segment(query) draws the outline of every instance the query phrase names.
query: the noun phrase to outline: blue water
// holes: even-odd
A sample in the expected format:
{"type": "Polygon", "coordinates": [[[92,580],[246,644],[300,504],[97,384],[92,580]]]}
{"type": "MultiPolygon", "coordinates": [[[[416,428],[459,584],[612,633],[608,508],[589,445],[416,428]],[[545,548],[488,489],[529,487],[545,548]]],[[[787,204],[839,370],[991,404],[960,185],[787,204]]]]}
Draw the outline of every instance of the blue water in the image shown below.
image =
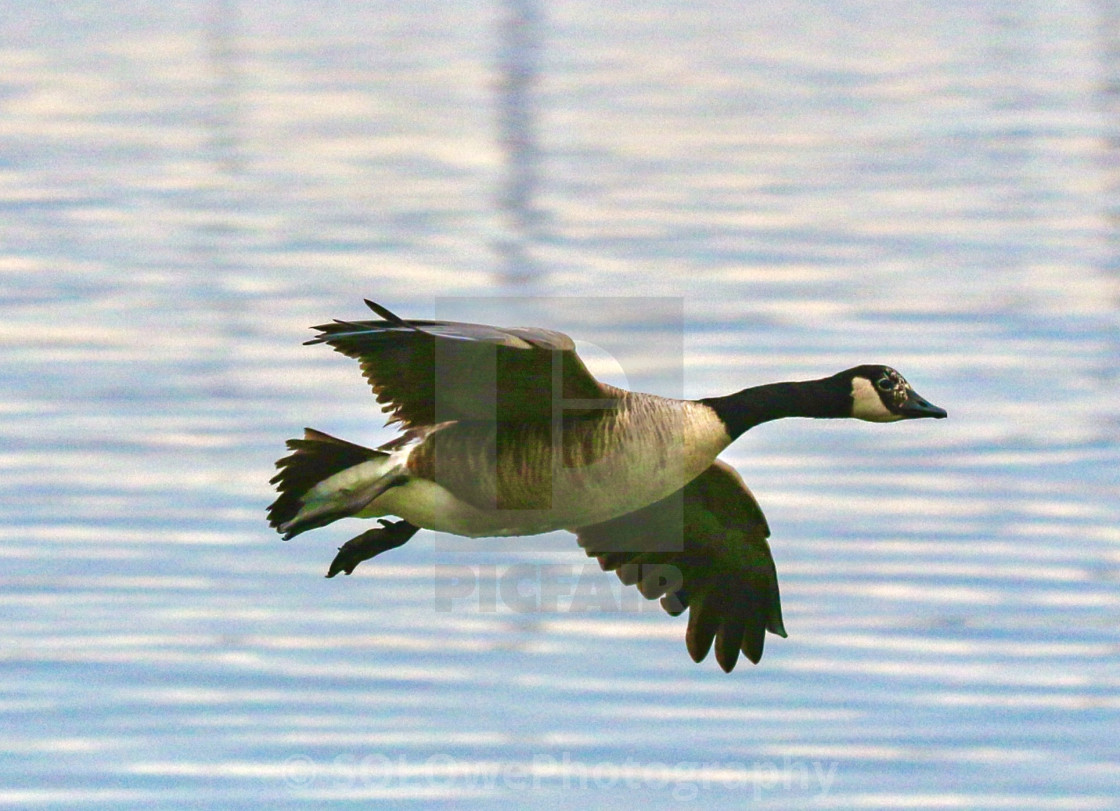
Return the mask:
{"type": "Polygon", "coordinates": [[[731,3],[438,3],[143,2],[0,4],[0,557],[0,805],[54,807],[613,807],[1114,808],[1120,783],[1120,405],[1117,400],[1120,359],[1120,11],[1114,3],[731,3]],[[756,429],[727,451],[763,505],[771,526],[789,639],[770,637],[760,666],[742,662],[731,676],[686,656],[683,627],[587,561],[569,535],[471,541],[426,533],[343,579],[321,576],[354,521],[282,542],[264,523],[273,461],[305,424],[369,445],[391,437],[355,365],[322,347],[302,347],[312,323],[363,316],[365,296],[404,314],[547,326],[572,333],[603,377],[661,393],[702,396],[775,380],[821,376],[864,361],[892,363],[951,419],[898,425],[785,421],[756,429]]]}

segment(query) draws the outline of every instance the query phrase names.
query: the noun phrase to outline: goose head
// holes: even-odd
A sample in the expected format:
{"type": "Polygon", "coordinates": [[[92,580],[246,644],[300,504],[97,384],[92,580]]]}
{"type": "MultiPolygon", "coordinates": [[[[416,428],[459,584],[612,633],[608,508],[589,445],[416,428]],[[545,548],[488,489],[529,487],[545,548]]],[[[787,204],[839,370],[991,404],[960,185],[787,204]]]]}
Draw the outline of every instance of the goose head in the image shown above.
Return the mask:
{"type": "Polygon", "coordinates": [[[882,365],[862,365],[840,373],[835,377],[840,382],[847,383],[851,399],[851,417],[872,422],[890,422],[907,419],[926,418],[942,419],[948,416],[945,410],[932,404],[916,393],[902,375],[893,368],[882,365]]]}

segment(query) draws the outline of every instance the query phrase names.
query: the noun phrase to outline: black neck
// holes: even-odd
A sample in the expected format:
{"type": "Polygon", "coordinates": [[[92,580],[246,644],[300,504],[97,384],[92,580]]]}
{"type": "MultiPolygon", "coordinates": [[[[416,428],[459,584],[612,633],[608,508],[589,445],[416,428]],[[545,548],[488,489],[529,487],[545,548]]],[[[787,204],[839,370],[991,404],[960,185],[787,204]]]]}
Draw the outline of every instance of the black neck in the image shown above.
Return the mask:
{"type": "Polygon", "coordinates": [[[700,401],[712,408],[724,423],[733,440],[752,427],[771,420],[789,417],[834,418],[851,416],[852,401],[849,387],[834,377],[819,380],[768,384],[743,390],[723,397],[706,398],[700,401]]]}

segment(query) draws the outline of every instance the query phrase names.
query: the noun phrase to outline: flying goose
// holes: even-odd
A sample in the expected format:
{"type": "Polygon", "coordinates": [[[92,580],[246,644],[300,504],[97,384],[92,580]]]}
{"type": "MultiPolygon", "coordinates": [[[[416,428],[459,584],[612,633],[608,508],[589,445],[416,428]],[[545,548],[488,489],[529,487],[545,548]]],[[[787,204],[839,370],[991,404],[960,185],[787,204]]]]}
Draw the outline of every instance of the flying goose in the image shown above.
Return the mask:
{"type": "Polygon", "coordinates": [[[700,662],[714,645],[718,665],[730,673],[741,651],[755,664],[761,659],[766,631],[785,637],[775,565],[768,545],[769,527],[759,505],[736,471],[716,456],[749,428],[780,417],[855,418],[880,423],[948,414],[919,396],[896,370],[882,365],[861,365],[818,380],[764,384],[721,397],[681,400],[623,390],[597,381],[585,367],[568,335],[540,328],[508,328],[429,320],[407,321],[367,299],[379,321],[337,321],[312,328],[319,332],[308,344],[325,343],[358,362],[379,403],[404,432],[375,450],[307,428],[303,437],[286,442],[292,453],[277,462],[277,498],[267,511],[270,524],[287,539],[347,516],[373,518],[396,515],[344,544],[329,569],[327,578],[408,541],[421,528],[470,537],[531,535],[561,529],[573,531],[585,552],[674,616],[690,611],[685,641],[693,661],[700,662]]]}

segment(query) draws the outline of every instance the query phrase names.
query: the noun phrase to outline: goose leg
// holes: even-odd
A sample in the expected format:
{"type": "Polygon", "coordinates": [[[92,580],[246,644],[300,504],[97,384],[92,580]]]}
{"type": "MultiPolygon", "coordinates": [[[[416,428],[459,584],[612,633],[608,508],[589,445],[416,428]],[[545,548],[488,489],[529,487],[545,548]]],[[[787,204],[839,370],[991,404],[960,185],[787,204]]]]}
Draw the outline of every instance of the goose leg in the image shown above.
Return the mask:
{"type": "Polygon", "coordinates": [[[330,566],[326,577],[331,578],[342,570],[347,576],[351,574],[358,564],[388,550],[401,546],[420,529],[404,520],[394,522],[380,519],[378,523],[382,526],[367,531],[343,544],[330,566]]]}

